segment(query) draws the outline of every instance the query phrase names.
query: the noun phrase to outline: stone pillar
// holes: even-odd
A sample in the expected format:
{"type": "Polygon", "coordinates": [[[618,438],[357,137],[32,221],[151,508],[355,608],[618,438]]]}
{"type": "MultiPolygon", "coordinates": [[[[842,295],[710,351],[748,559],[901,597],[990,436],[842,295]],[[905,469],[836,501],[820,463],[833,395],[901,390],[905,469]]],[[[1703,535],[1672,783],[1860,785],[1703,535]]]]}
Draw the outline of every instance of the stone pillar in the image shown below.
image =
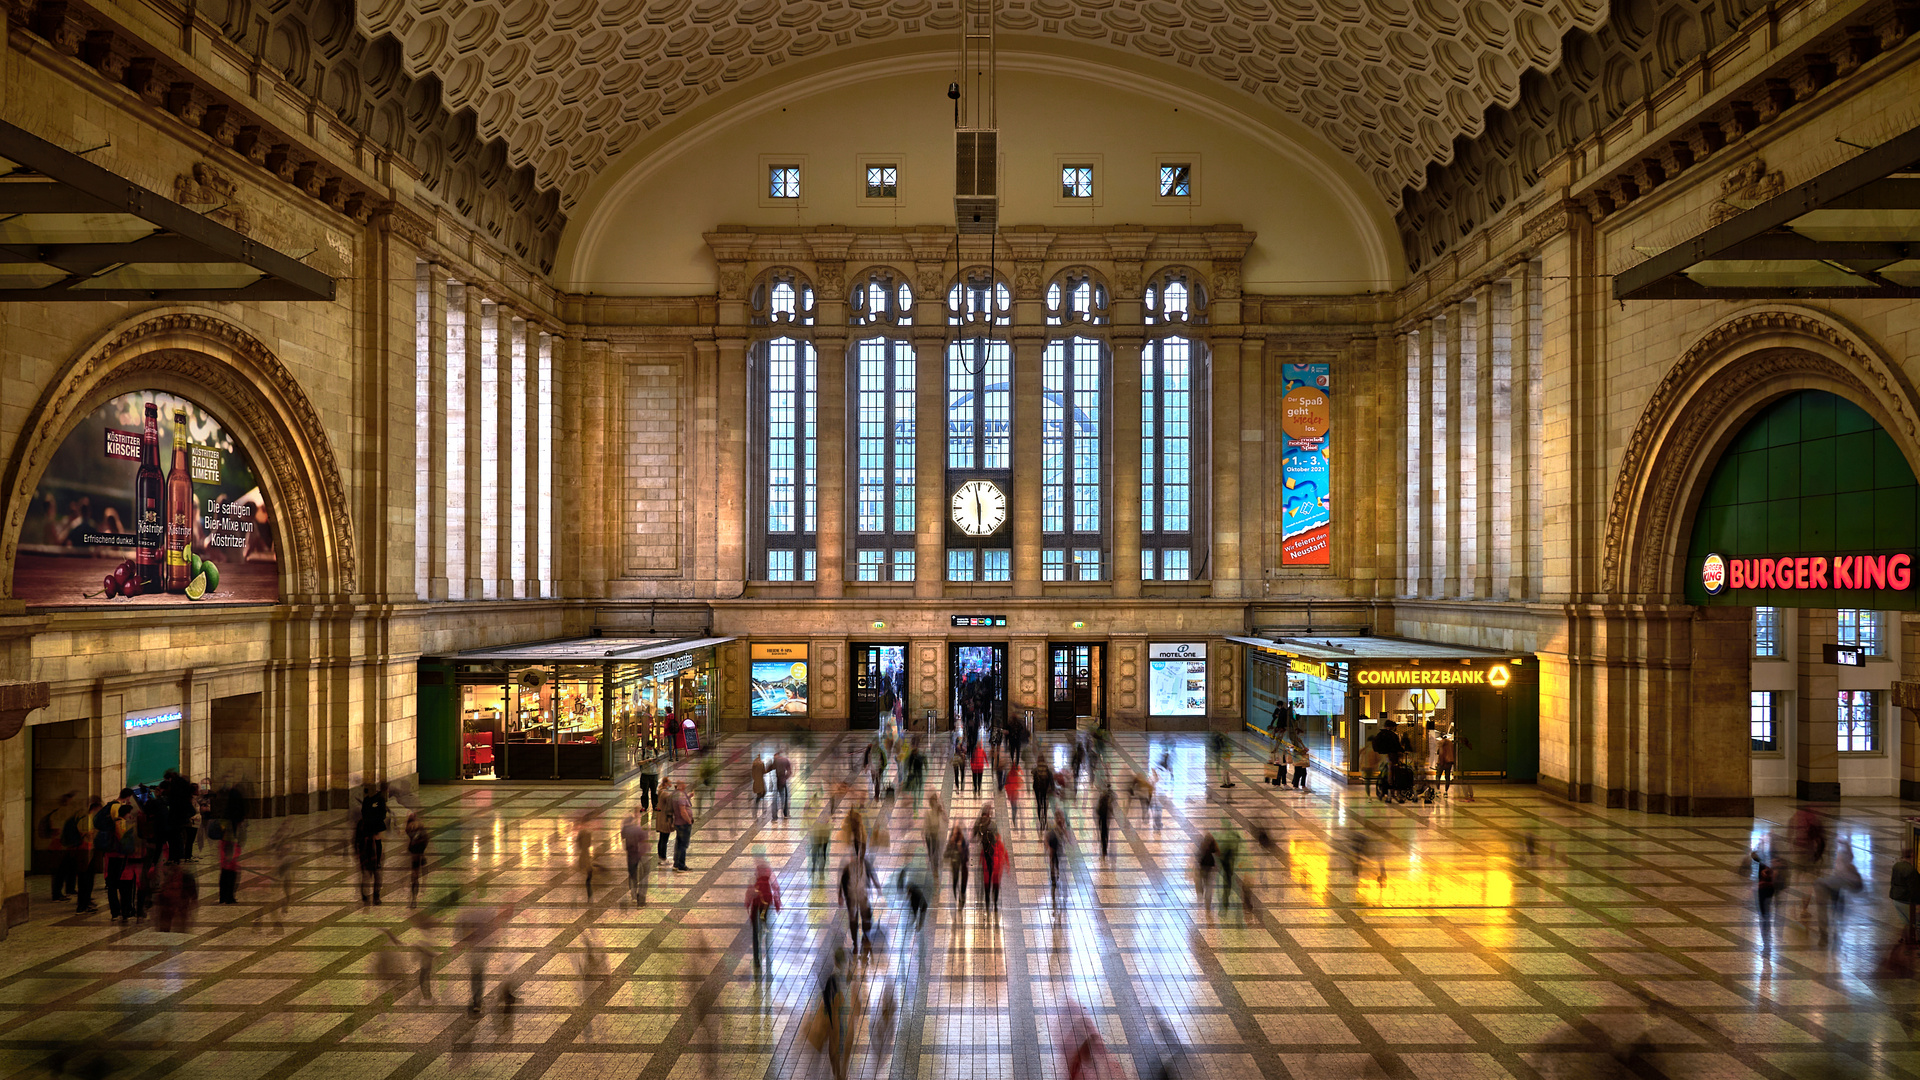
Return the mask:
{"type": "MultiPolygon", "coordinates": [[[[1266,557],[1265,539],[1269,520],[1267,495],[1275,486],[1268,481],[1269,472],[1265,441],[1267,417],[1265,338],[1243,338],[1239,341],[1241,377],[1238,393],[1240,407],[1233,439],[1240,462],[1236,520],[1241,556],[1239,575],[1242,596],[1257,597],[1264,593],[1266,557]]],[[[1277,532],[1273,558],[1278,561],[1277,532]]],[[[1330,547],[1330,564],[1334,553],[1330,547]]]]}
{"type": "Polygon", "coordinates": [[[1426,579],[1421,593],[1429,597],[1446,595],[1446,581],[1453,571],[1448,561],[1451,507],[1448,465],[1450,407],[1454,399],[1449,395],[1447,376],[1448,320],[1443,316],[1429,321],[1423,340],[1427,350],[1424,362],[1426,369],[1423,385],[1423,424],[1427,426],[1422,439],[1424,487],[1423,497],[1427,507],[1427,542],[1426,579]]]}
{"type": "Polygon", "coordinates": [[[736,596],[749,575],[747,535],[748,491],[747,395],[737,390],[748,385],[747,343],[743,331],[724,326],[716,337],[716,384],[720,389],[715,408],[718,432],[716,449],[718,490],[712,493],[717,511],[714,577],[717,595],[736,596]]]}
{"type": "Polygon", "coordinates": [[[1242,539],[1239,506],[1241,484],[1240,407],[1233,399],[1241,393],[1242,363],[1241,339],[1235,337],[1211,342],[1211,381],[1208,398],[1212,420],[1209,433],[1212,452],[1210,483],[1212,512],[1208,515],[1212,532],[1209,560],[1212,597],[1235,598],[1242,596],[1242,539]]]}
{"type": "Polygon", "coordinates": [[[1402,426],[1406,433],[1400,463],[1401,483],[1397,493],[1401,511],[1397,515],[1401,523],[1400,565],[1403,596],[1418,596],[1424,579],[1425,547],[1430,522],[1429,495],[1425,485],[1424,454],[1431,428],[1427,412],[1423,335],[1422,329],[1417,326],[1397,338],[1399,366],[1403,375],[1402,426]]]}
{"type": "Polygon", "coordinates": [[[1474,398],[1474,484],[1473,549],[1471,595],[1480,600],[1494,596],[1496,548],[1495,538],[1496,504],[1496,472],[1501,466],[1496,461],[1496,391],[1494,344],[1495,319],[1492,284],[1486,283],[1474,290],[1471,358],[1475,381],[1474,398]]]}
{"type": "MultiPolygon", "coordinates": [[[[921,303],[920,310],[934,314],[917,317],[913,333],[916,364],[916,543],[914,596],[925,600],[944,596],[945,560],[947,414],[946,409],[946,340],[944,324],[927,325],[929,318],[938,317],[938,308],[930,303],[921,303]]],[[[939,677],[944,687],[945,669],[942,658],[939,677]]],[[[945,718],[944,705],[937,714],[945,718]]]]}
{"type": "Polygon", "coordinates": [[[847,478],[851,463],[847,430],[849,419],[848,340],[844,332],[844,302],[822,301],[822,321],[830,325],[815,338],[818,376],[818,439],[817,443],[818,507],[815,538],[817,567],[815,595],[823,599],[843,596],[846,571],[848,501],[847,478]],[[840,313],[837,323],[827,317],[827,308],[840,313]]]}
{"type": "Polygon", "coordinates": [[[484,525],[488,511],[483,505],[484,448],[495,435],[483,424],[483,369],[488,361],[486,341],[491,332],[493,306],[485,301],[477,287],[463,286],[461,290],[465,316],[464,343],[466,351],[465,389],[466,393],[464,465],[464,546],[462,599],[477,600],[485,596],[484,525]]]}
{"type": "MultiPolygon", "coordinates": [[[[1842,793],[1838,775],[1838,668],[1824,663],[1823,646],[1837,641],[1837,618],[1834,609],[1800,609],[1798,704],[1794,716],[1795,797],[1802,800],[1837,801],[1842,793]]],[[[1794,609],[1782,609],[1784,615],[1794,609]]]]}
{"type": "Polygon", "coordinates": [[[1131,332],[1124,336],[1116,335],[1112,342],[1113,376],[1112,430],[1110,436],[1113,449],[1112,508],[1111,518],[1113,562],[1111,576],[1115,597],[1134,598],[1141,594],[1141,496],[1142,450],[1140,434],[1142,419],[1142,340],[1131,332]]]}
{"type": "MultiPolygon", "coordinates": [[[[1012,346],[1013,380],[1012,414],[1014,435],[1011,461],[1015,464],[1009,512],[1013,524],[1012,541],[1013,596],[1038,597],[1042,592],[1042,472],[1039,466],[1043,456],[1042,365],[1047,329],[1038,325],[1019,325],[1014,328],[1012,346]]],[[[1016,310],[1023,315],[1030,308],[1038,312],[1038,304],[1019,303],[1016,310]]]]}
{"type": "Polygon", "coordinates": [[[416,530],[425,540],[426,599],[445,600],[449,597],[448,541],[449,467],[453,458],[450,437],[454,426],[449,409],[448,351],[449,339],[449,306],[445,269],[436,264],[422,261],[419,266],[419,287],[422,297],[418,356],[428,369],[425,373],[426,398],[419,416],[425,436],[418,443],[425,460],[415,472],[422,480],[415,509],[424,527],[416,530]]]}
{"type": "Polygon", "coordinates": [[[499,595],[504,599],[525,599],[525,585],[530,533],[529,448],[533,440],[528,421],[532,414],[527,395],[533,383],[529,372],[528,323],[516,314],[506,319],[506,345],[510,362],[507,374],[502,380],[502,431],[501,504],[505,511],[499,595]]]}
{"type": "Polygon", "coordinates": [[[1899,726],[1900,770],[1899,796],[1903,799],[1920,799],[1920,695],[1914,694],[1914,688],[1920,685],[1920,613],[1898,613],[1890,616],[1899,619],[1901,677],[1889,697],[1889,714],[1899,726]]]}
{"type": "Polygon", "coordinates": [[[542,528],[543,522],[549,521],[552,496],[549,483],[542,483],[542,465],[549,465],[552,452],[550,419],[542,408],[541,395],[551,377],[552,337],[543,330],[531,329],[527,337],[528,367],[526,406],[528,436],[525,474],[527,478],[527,515],[524,577],[520,595],[536,599],[547,595],[549,575],[541,574],[541,564],[547,541],[542,528]]]}
{"type": "Polygon", "coordinates": [[[1498,282],[1484,290],[1482,328],[1487,374],[1484,384],[1488,388],[1486,445],[1491,457],[1483,471],[1483,535],[1489,548],[1487,596],[1500,599],[1515,598],[1511,588],[1514,575],[1512,539],[1515,482],[1520,479],[1513,473],[1511,333],[1508,288],[1498,282]]]}
{"type": "Polygon", "coordinates": [[[516,433],[513,410],[518,330],[524,324],[508,310],[495,303],[491,324],[496,372],[493,441],[493,451],[488,465],[492,478],[493,497],[487,510],[491,520],[485,523],[493,537],[492,557],[483,569],[488,599],[511,599],[515,511],[513,466],[516,433]]]}
{"type": "Polygon", "coordinates": [[[1668,734],[1666,753],[1649,764],[1667,773],[1667,813],[1683,816],[1752,816],[1753,810],[1749,715],[1751,680],[1751,608],[1704,607],[1696,609],[1690,622],[1691,655],[1686,677],[1688,691],[1687,714],[1668,734]]]}
{"type": "Polygon", "coordinates": [[[1508,437],[1510,450],[1508,531],[1509,573],[1507,596],[1514,600],[1536,598],[1539,586],[1538,486],[1540,465],[1538,457],[1539,357],[1533,346],[1532,313],[1536,301],[1530,263],[1522,262],[1511,268],[1506,308],[1509,358],[1508,362],[1510,393],[1508,437]]]}
{"type": "Polygon", "coordinates": [[[1447,525],[1445,540],[1445,574],[1439,595],[1454,598],[1471,586],[1473,552],[1466,539],[1474,533],[1472,484],[1474,469],[1472,457],[1475,441],[1471,426],[1475,417],[1472,395],[1476,380],[1469,369],[1472,345],[1467,324],[1472,316],[1467,305],[1457,304],[1447,308],[1444,356],[1436,358],[1444,363],[1446,423],[1446,447],[1444,463],[1444,484],[1447,525]]]}

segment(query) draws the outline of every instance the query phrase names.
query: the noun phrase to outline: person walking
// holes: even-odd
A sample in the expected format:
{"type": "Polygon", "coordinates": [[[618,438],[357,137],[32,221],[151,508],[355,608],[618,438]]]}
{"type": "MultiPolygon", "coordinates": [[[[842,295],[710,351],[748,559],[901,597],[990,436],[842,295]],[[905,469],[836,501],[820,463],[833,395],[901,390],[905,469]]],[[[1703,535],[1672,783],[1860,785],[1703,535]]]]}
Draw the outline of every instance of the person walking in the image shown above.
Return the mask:
{"type": "Polygon", "coordinates": [[[783,750],[776,750],[772,762],[775,798],[772,811],[784,819],[791,819],[791,783],[794,772],[793,763],[783,750]]]}
{"type": "Polygon", "coordinates": [[[218,905],[237,905],[237,894],[241,865],[241,846],[238,837],[228,833],[222,825],[218,838],[219,880],[218,905]]]}
{"type": "MultiPolygon", "coordinates": [[[[1307,791],[1307,775],[1310,762],[1310,753],[1304,744],[1297,742],[1291,744],[1290,756],[1292,761],[1292,778],[1291,785],[1295,790],[1307,791]]],[[[1451,764],[1447,766],[1450,782],[1451,764]]],[[[1451,741],[1442,744],[1450,749],[1451,741]]]]}
{"type": "Polygon", "coordinates": [[[1036,813],[1037,827],[1044,829],[1047,825],[1049,816],[1049,801],[1054,791],[1054,775],[1048,762],[1042,757],[1033,768],[1032,775],[1033,792],[1036,804],[1036,813]]]}
{"type": "Polygon", "coordinates": [[[999,910],[1000,888],[1008,858],[1005,847],[990,819],[981,837],[980,855],[982,866],[982,900],[986,909],[996,914],[999,910]]]}
{"type": "Polygon", "coordinates": [[[410,909],[416,908],[427,861],[427,850],[431,836],[430,831],[416,813],[409,813],[405,827],[405,833],[409,862],[410,909]]]}
{"type": "Polygon", "coordinates": [[[858,956],[870,953],[873,918],[868,885],[879,886],[872,867],[861,851],[855,850],[843,864],[840,872],[839,895],[847,914],[852,947],[858,956]]]}
{"type": "Polygon", "coordinates": [[[1755,868],[1754,877],[1756,892],[1756,908],[1763,950],[1770,949],[1772,940],[1773,903],[1778,890],[1777,872],[1770,855],[1763,856],[1762,850],[1755,849],[1750,856],[1755,868]]]}
{"type": "MultiPolygon", "coordinates": [[[[384,835],[389,826],[389,812],[384,788],[377,790],[369,784],[362,801],[355,839],[361,874],[360,892],[363,904],[380,905],[384,857],[384,835]]],[[[229,822],[233,827],[225,831],[237,837],[237,824],[229,822]]]]}
{"type": "Polygon", "coordinates": [[[591,823],[592,817],[591,812],[582,816],[577,820],[574,842],[576,868],[581,872],[586,900],[590,905],[593,898],[593,879],[596,866],[593,849],[594,836],[591,823]]]}
{"type": "Polygon", "coordinates": [[[1916,850],[1909,846],[1891,867],[1889,897],[1894,903],[1899,914],[1903,940],[1911,942],[1913,936],[1915,903],[1920,902],[1920,869],[1916,869],[1916,850]]]}
{"type": "Polygon", "coordinates": [[[93,849],[100,866],[101,875],[107,896],[110,919],[115,921],[131,917],[131,893],[123,887],[126,870],[122,839],[132,826],[131,812],[132,788],[123,788],[118,798],[104,805],[94,813],[91,822],[94,832],[93,849]]]}
{"type": "Polygon", "coordinates": [[[667,804],[672,794],[672,785],[670,781],[666,788],[666,798],[656,796],[651,816],[653,829],[658,833],[657,852],[657,862],[663,864],[668,860],[668,841],[674,830],[672,810],[667,804]]]}
{"type": "Polygon", "coordinates": [[[753,964],[756,974],[762,970],[762,940],[769,932],[770,912],[781,908],[780,892],[771,867],[764,857],[756,860],[755,877],[747,891],[745,904],[752,938],[753,964]]]}
{"type": "Polygon", "coordinates": [[[1067,826],[1063,810],[1056,810],[1051,822],[1047,827],[1044,840],[1049,865],[1051,897],[1053,905],[1057,907],[1060,901],[1062,867],[1067,841],[1067,826]]]}
{"type": "Polygon", "coordinates": [[[673,796],[670,805],[675,836],[674,872],[687,872],[686,860],[694,819],[691,797],[684,782],[675,782],[673,796]]]}
{"type": "Polygon", "coordinates": [[[50,900],[55,903],[64,902],[75,889],[75,875],[63,836],[65,822],[71,817],[77,793],[70,791],[61,795],[57,805],[46,813],[37,827],[38,836],[48,843],[49,849],[56,854],[55,867],[50,884],[50,900]]]}
{"type": "Polygon", "coordinates": [[[652,863],[645,858],[647,844],[643,805],[636,805],[623,822],[620,831],[627,864],[629,892],[637,906],[646,906],[647,885],[652,863]]]}
{"type": "Polygon", "coordinates": [[[985,746],[975,740],[971,757],[971,769],[973,781],[973,792],[977,797],[981,792],[983,775],[987,764],[987,755],[985,746]]]}
{"type": "Polygon", "coordinates": [[[936,887],[939,875],[939,868],[943,858],[943,847],[947,833],[948,823],[944,805],[938,792],[929,792],[928,805],[922,824],[926,856],[936,887]]]}
{"type": "Polygon", "coordinates": [[[644,812],[657,807],[660,799],[659,786],[659,769],[657,757],[649,757],[642,763],[639,777],[640,791],[640,807],[644,812]]]}
{"type": "Polygon", "coordinates": [[[950,887],[954,894],[954,901],[956,912],[965,908],[971,852],[967,835],[957,822],[951,826],[945,844],[945,856],[950,870],[950,887]]]}
{"type": "Polygon", "coordinates": [[[1110,829],[1115,810],[1116,800],[1115,793],[1110,783],[1103,782],[1096,802],[1095,813],[1099,838],[1100,854],[1104,857],[1108,855],[1110,829]]]}

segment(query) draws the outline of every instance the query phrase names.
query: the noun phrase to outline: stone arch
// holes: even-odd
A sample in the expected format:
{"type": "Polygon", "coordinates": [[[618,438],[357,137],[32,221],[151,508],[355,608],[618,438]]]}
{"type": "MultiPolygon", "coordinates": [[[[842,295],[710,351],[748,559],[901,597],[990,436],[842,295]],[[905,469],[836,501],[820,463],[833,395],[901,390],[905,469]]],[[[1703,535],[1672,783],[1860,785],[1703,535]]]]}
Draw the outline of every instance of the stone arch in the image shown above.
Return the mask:
{"type": "Polygon", "coordinates": [[[200,402],[221,417],[252,459],[275,514],[286,525],[278,539],[282,555],[281,588],[283,601],[308,602],[357,592],[356,552],[347,498],[331,443],[313,405],[292,373],[263,342],[217,315],[184,309],[145,313],[118,326],[77,356],[34,406],[2,479],[9,509],[0,538],[0,595],[10,595],[19,539],[33,493],[56,449],[80,420],[114,396],[140,389],[161,389],[200,402]]]}
{"type": "Polygon", "coordinates": [[[1861,334],[1829,313],[1799,308],[1774,307],[1742,311],[1714,326],[1689,347],[1657,386],[1628,442],[1609,507],[1603,551],[1602,588],[1608,595],[1633,602],[1678,603],[1687,535],[1707,477],[1726,446],[1761,408],[1789,392],[1806,389],[1828,390],[1861,406],[1890,433],[1911,463],[1920,459],[1920,400],[1905,375],[1861,334]]]}

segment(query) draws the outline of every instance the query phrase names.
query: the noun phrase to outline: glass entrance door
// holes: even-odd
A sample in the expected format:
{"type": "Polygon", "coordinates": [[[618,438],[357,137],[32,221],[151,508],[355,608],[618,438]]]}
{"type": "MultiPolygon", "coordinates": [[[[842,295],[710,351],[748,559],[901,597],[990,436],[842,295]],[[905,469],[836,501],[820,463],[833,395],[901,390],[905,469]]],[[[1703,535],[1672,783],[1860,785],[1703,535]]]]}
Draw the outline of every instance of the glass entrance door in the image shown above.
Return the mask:
{"type": "Polygon", "coordinates": [[[1005,643],[955,644],[950,646],[950,718],[964,729],[982,736],[992,728],[1004,726],[1006,719],[1006,669],[1007,647],[1005,643]]]}
{"type": "Polygon", "coordinates": [[[1080,716],[1099,717],[1104,714],[1104,648],[1103,644],[1055,644],[1051,646],[1051,671],[1048,713],[1048,728],[1054,730],[1074,729],[1080,716]]]}
{"type": "Polygon", "coordinates": [[[855,684],[849,727],[855,730],[875,730],[890,718],[896,727],[904,727],[904,720],[908,714],[906,665],[907,645],[898,643],[855,643],[852,648],[855,684]]]}

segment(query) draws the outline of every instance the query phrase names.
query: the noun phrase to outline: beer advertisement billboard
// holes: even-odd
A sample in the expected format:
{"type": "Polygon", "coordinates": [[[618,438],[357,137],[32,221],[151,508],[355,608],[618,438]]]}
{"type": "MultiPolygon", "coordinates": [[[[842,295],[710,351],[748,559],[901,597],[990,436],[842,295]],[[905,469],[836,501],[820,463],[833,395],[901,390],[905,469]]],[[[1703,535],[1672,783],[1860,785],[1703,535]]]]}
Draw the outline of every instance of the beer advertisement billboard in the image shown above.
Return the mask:
{"type": "Polygon", "coordinates": [[[63,440],[38,483],[19,538],[12,596],[32,608],[203,603],[271,603],[279,600],[275,521],[248,457],[229,431],[215,416],[194,402],[169,393],[148,390],[119,395],[93,411],[63,440]]]}

